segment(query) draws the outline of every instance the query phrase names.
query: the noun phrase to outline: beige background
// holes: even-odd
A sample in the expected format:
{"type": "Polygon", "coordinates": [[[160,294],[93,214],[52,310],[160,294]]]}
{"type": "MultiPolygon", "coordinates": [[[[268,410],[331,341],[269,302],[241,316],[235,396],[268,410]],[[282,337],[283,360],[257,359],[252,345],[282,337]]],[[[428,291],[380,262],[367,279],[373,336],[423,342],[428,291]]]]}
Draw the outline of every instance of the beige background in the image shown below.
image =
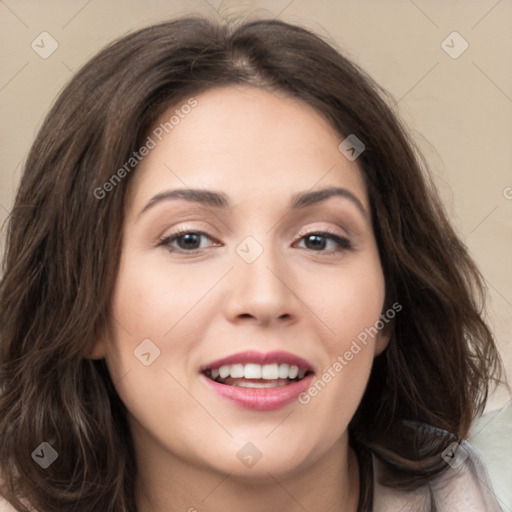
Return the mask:
{"type": "MultiPolygon", "coordinates": [[[[341,1],[287,0],[243,2],[210,0],[168,1],[61,0],[55,1],[0,0],[1,49],[0,60],[0,102],[1,116],[0,149],[0,223],[6,218],[11,207],[24,159],[37,130],[56,95],[81,65],[109,41],[134,29],[178,15],[194,12],[223,17],[254,12],[300,24],[319,32],[344,50],[393,95],[429,162],[455,227],[480,266],[490,289],[489,316],[506,363],[508,375],[512,375],[512,146],[512,34],[509,25],[512,15],[511,0],[471,1],[398,0],[394,1],[341,1]],[[470,46],[457,58],[451,58],[440,45],[454,31],[458,31],[470,46]],[[58,43],[58,49],[45,60],[31,48],[31,43],[40,41],[42,32],[48,32],[58,43]]],[[[494,397],[490,409],[502,404],[507,398],[503,393],[494,397]]],[[[453,46],[452,52],[460,48],[461,41],[451,37],[444,43],[453,46]]]]}

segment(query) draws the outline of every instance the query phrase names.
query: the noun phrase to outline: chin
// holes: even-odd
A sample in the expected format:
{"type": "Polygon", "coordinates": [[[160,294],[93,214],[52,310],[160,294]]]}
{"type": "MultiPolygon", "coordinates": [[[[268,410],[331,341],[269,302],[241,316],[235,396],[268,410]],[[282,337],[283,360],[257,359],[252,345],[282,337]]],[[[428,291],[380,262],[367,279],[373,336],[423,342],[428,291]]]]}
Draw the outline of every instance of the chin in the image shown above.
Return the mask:
{"type": "Polygon", "coordinates": [[[257,436],[250,438],[250,432],[246,431],[244,436],[228,443],[224,446],[217,445],[217,453],[212,453],[208,460],[203,459],[205,465],[223,474],[231,474],[233,478],[249,479],[253,482],[260,481],[268,481],[269,474],[276,478],[285,478],[301,472],[314,463],[332,448],[332,444],[326,443],[326,436],[319,435],[316,442],[311,437],[311,429],[301,428],[300,432],[283,431],[280,436],[273,432],[266,440],[264,435],[258,432],[257,436]],[[222,449],[222,456],[218,453],[222,449]],[[309,431],[309,435],[304,434],[309,431]],[[271,438],[275,435],[275,439],[271,438]]]}

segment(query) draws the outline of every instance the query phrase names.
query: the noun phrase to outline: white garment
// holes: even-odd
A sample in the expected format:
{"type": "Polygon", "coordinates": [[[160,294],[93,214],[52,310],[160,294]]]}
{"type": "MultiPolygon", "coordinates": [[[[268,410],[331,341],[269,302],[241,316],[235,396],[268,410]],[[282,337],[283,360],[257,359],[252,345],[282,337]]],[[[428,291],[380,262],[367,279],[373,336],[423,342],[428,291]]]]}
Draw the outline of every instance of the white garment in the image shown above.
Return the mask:
{"type": "Polygon", "coordinates": [[[503,512],[496,498],[484,464],[476,451],[468,442],[464,441],[458,447],[453,467],[447,463],[447,470],[438,476],[426,485],[413,492],[404,492],[384,486],[379,483],[379,476],[385,471],[383,464],[373,455],[374,471],[374,501],[373,512],[503,512]]]}
{"type": "Polygon", "coordinates": [[[486,467],[499,503],[504,512],[512,512],[512,464],[511,460],[512,452],[512,397],[505,393],[494,402],[508,401],[507,405],[491,409],[474,422],[469,433],[468,440],[480,455],[486,467]]]}

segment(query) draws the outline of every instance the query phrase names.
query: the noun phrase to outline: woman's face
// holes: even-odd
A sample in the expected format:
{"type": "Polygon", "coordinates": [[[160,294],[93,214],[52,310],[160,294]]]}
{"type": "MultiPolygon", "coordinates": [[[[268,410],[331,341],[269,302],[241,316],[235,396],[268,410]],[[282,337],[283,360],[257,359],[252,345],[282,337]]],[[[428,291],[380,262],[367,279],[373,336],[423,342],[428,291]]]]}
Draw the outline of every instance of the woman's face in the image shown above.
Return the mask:
{"type": "Polygon", "coordinates": [[[112,323],[109,335],[97,345],[96,357],[105,356],[115,386],[127,409],[138,455],[157,453],[168,460],[237,475],[284,474],[301,470],[326,455],[337,442],[346,443],[346,429],[362,397],[376,353],[383,351],[388,337],[373,329],[383,311],[384,280],[372,227],[369,200],[357,161],[349,161],[338,148],[343,139],[315,110],[298,100],[244,86],[211,89],[189,101],[164,113],[150,136],[155,144],[134,172],[127,204],[121,262],[112,304],[112,323]],[[161,125],[177,114],[165,131],[161,125]]]}

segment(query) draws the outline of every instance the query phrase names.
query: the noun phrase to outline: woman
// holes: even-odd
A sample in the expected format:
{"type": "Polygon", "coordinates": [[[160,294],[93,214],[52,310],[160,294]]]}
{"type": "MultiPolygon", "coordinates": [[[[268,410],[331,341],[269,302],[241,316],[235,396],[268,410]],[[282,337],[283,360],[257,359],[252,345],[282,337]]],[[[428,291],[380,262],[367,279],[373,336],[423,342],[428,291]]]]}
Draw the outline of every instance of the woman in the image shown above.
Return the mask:
{"type": "Polygon", "coordinates": [[[221,26],[203,18],[186,18],[146,28],[117,41],[91,60],[61,93],[31,149],[10,221],[4,276],[1,286],[0,461],[3,497],[18,510],[138,511],[179,510],[451,511],[460,509],[499,510],[483,466],[465,439],[472,421],[485,405],[490,379],[499,377],[499,359],[491,333],[481,317],[482,278],[448,222],[434,190],[422,172],[411,141],[369,77],[320,38],[297,26],[266,20],[221,26]]]}

